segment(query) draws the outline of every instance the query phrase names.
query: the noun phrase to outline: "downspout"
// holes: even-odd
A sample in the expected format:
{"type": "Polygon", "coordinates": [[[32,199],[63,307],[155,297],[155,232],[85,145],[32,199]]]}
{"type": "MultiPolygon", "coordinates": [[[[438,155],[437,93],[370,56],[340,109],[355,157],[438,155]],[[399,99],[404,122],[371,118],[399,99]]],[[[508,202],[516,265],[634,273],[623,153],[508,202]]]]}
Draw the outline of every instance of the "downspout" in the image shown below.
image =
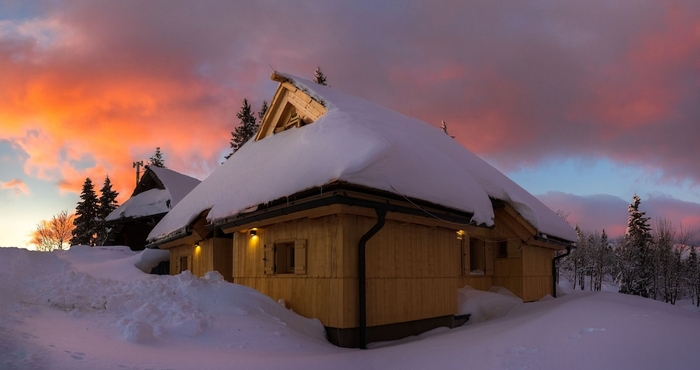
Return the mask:
{"type": "Polygon", "coordinates": [[[367,329],[366,322],[366,260],[365,256],[366,244],[374,235],[382,229],[385,223],[387,210],[382,207],[376,207],[375,209],[378,219],[376,224],[367,232],[361,237],[358,246],[358,272],[359,294],[359,349],[367,349],[366,333],[367,329]]]}
{"type": "Polygon", "coordinates": [[[558,260],[569,255],[570,255],[572,247],[571,245],[567,245],[566,248],[566,253],[560,255],[553,258],[552,263],[552,279],[553,277],[552,286],[552,294],[556,299],[557,293],[556,295],[557,277],[556,275],[558,271],[556,268],[556,264],[558,260]]]}

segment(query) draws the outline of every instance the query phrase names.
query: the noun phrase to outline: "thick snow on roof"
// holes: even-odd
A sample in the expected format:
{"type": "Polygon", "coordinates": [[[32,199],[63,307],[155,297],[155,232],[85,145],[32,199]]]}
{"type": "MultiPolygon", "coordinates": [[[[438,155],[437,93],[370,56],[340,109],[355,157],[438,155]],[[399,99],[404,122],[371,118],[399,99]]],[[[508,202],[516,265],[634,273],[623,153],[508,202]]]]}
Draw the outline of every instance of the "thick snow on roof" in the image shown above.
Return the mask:
{"type": "Polygon", "coordinates": [[[158,178],[163,184],[165,188],[170,194],[170,199],[173,206],[178,203],[193,189],[201,182],[200,180],[166,168],[151,166],[147,167],[155,173],[158,178]]]}
{"type": "Polygon", "coordinates": [[[120,206],[107,216],[106,220],[111,221],[123,218],[135,218],[159,214],[167,212],[179,202],[193,189],[200,183],[200,180],[188,176],[169,169],[152,166],[148,166],[148,170],[153,172],[166,189],[153,188],[139,193],[131,197],[120,206]]]}
{"type": "Polygon", "coordinates": [[[508,202],[528,221],[542,233],[570,240],[576,240],[574,230],[551,210],[530,194],[497,170],[438,129],[418,120],[324,86],[291,76],[287,76],[296,86],[324,102],[327,112],[315,122],[304,127],[287,130],[257,141],[247,143],[189,194],[155,227],[149,236],[150,240],[162,238],[185,226],[204,210],[210,209],[207,219],[211,222],[240,213],[251,207],[337,180],[387,191],[473,213],[472,223],[488,226],[493,225],[494,215],[490,197],[508,202]]]}

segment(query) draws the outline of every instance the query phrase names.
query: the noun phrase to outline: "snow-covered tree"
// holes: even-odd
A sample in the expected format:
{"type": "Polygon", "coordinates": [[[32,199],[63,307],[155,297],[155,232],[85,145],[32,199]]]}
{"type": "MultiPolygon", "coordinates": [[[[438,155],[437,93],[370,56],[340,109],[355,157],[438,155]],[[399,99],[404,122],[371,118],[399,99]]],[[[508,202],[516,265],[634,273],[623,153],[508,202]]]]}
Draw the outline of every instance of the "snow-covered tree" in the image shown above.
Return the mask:
{"type": "Polygon", "coordinates": [[[108,230],[105,224],[105,220],[108,215],[118,207],[118,203],[116,199],[119,193],[112,189],[112,184],[108,175],[105,179],[103,186],[100,190],[101,194],[98,200],[98,210],[97,214],[98,222],[98,226],[97,239],[99,243],[103,243],[107,237],[108,230]]]}
{"type": "Polygon", "coordinates": [[[649,218],[645,216],[645,212],[639,211],[639,205],[641,200],[636,194],[628,208],[629,215],[628,220],[628,224],[623,241],[618,251],[618,281],[620,285],[620,292],[626,294],[639,295],[645,297],[649,297],[649,288],[652,281],[653,265],[653,258],[651,248],[652,237],[650,231],[649,218]]]}
{"type": "Polygon", "coordinates": [[[685,262],[686,265],[685,272],[686,270],[685,283],[688,289],[691,300],[696,306],[700,307],[700,260],[698,257],[697,247],[691,246],[688,257],[685,262]]]}
{"type": "Polygon", "coordinates": [[[650,297],[657,299],[661,298],[668,303],[674,304],[682,293],[684,284],[685,266],[682,260],[682,256],[685,246],[680,244],[676,244],[677,236],[677,231],[668,219],[659,219],[655,224],[655,229],[653,235],[653,241],[654,253],[653,282],[650,287],[650,297]]]}
{"type": "Polygon", "coordinates": [[[318,66],[314,73],[314,77],[313,81],[318,84],[321,85],[327,86],[327,79],[322,70],[320,66],[318,66]]]}
{"type": "Polygon", "coordinates": [[[235,116],[240,120],[239,124],[232,133],[232,137],[230,145],[232,152],[224,158],[228,159],[247,142],[254,137],[258,130],[259,126],[256,122],[256,119],[246,98],[243,101],[243,105],[240,110],[235,116]]]}
{"type": "Polygon", "coordinates": [[[37,228],[33,233],[31,243],[33,243],[38,251],[46,251],[61,250],[68,246],[72,234],[71,233],[75,226],[73,225],[74,215],[70,214],[66,211],[63,211],[58,214],[53,216],[50,220],[44,220],[37,224],[37,228]]]}
{"type": "Polygon", "coordinates": [[[153,156],[150,157],[149,162],[149,166],[159,167],[164,168],[164,159],[160,147],[156,147],[156,150],[153,156]]]}
{"type": "Polygon", "coordinates": [[[94,245],[97,231],[98,203],[98,199],[94,190],[94,186],[90,178],[86,178],[81,191],[80,200],[77,205],[73,223],[75,227],[72,231],[72,237],[70,241],[71,245],[94,245]]]}

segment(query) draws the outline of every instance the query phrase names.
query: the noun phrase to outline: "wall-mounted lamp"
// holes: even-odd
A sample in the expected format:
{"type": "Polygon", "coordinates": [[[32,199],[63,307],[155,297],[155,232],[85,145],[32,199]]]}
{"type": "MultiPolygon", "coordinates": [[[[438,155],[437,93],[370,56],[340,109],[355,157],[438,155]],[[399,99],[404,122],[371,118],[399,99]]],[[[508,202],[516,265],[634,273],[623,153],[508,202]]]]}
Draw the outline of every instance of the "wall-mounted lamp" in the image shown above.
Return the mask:
{"type": "Polygon", "coordinates": [[[197,242],[194,244],[195,248],[199,248],[200,246],[199,242],[197,242]]]}
{"type": "Polygon", "coordinates": [[[257,229],[251,229],[249,232],[250,236],[256,236],[257,234],[257,229]]]}
{"type": "Polygon", "coordinates": [[[464,236],[465,232],[462,230],[460,230],[456,232],[457,236],[458,241],[459,240],[462,240],[464,236]]]}

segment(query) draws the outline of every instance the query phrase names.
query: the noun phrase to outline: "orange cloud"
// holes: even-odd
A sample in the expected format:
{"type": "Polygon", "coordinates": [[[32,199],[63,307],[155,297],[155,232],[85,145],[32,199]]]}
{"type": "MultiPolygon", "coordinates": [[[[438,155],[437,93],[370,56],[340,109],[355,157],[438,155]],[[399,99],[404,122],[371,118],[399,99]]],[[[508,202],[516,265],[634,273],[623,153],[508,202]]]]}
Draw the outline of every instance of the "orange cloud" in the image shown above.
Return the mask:
{"type": "Polygon", "coordinates": [[[9,190],[13,192],[17,196],[22,195],[29,195],[30,191],[26,184],[21,180],[17,178],[14,178],[7,182],[0,181],[0,190],[9,190]]]}
{"type": "Polygon", "coordinates": [[[236,107],[231,105],[243,98],[235,92],[226,90],[196,76],[194,66],[171,54],[172,60],[151,51],[136,50],[144,59],[127,60],[136,55],[127,50],[104,46],[90,27],[97,25],[82,23],[69,23],[57,17],[4,26],[13,32],[0,35],[0,67],[3,71],[3,86],[0,90],[0,119],[3,123],[0,139],[7,139],[27,154],[23,169],[28,176],[55,182],[62,191],[79,192],[84,179],[90,176],[98,188],[108,174],[123,200],[130,195],[134,185],[134,170],[131,165],[134,160],[147,160],[158,145],[166,155],[166,166],[197,176],[203,176],[219,163],[221,154],[228,146],[236,107]],[[143,67],[141,61],[154,64],[143,67]]]}

